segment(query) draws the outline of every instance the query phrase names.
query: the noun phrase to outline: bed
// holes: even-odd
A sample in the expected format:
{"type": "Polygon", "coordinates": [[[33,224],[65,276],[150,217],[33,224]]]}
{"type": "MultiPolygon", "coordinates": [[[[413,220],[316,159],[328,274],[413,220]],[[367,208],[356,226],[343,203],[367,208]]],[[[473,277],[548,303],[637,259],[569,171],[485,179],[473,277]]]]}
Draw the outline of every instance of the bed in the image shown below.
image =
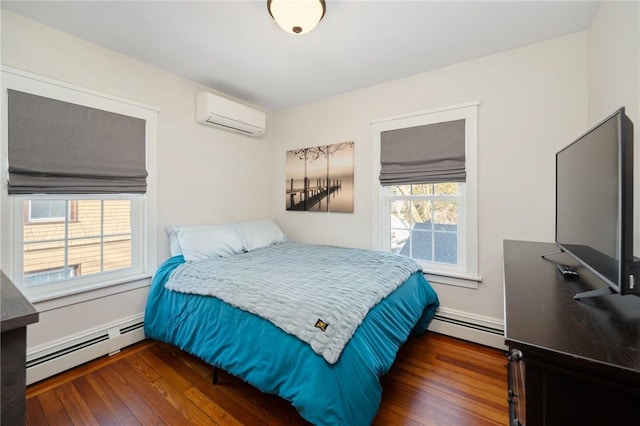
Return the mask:
{"type": "MultiPolygon", "coordinates": [[[[172,344],[212,365],[244,380],[264,392],[277,395],[289,401],[307,421],[319,425],[370,425],[378,410],[382,393],[380,379],[390,368],[401,345],[413,334],[424,333],[439,304],[437,296],[419,269],[409,274],[387,294],[380,297],[373,307],[365,312],[352,334],[347,336],[343,347],[336,351],[331,344],[324,345],[305,335],[306,331],[285,331],[279,321],[263,319],[252,306],[240,308],[234,298],[225,293],[214,295],[200,294],[189,285],[200,280],[205,290],[221,283],[220,287],[232,287],[234,296],[237,292],[225,275],[234,269],[243,271],[238,288],[257,278],[252,273],[251,259],[259,259],[256,271],[270,264],[261,274],[279,281],[261,286],[269,290],[258,294],[257,299],[263,299],[285,279],[278,278],[278,270],[290,272],[292,285],[298,288],[298,279],[306,275],[305,270],[321,269],[316,279],[318,292],[334,292],[332,285],[324,282],[322,277],[359,256],[377,256],[376,252],[296,243],[286,240],[273,220],[265,220],[258,224],[254,221],[236,224],[207,233],[202,229],[183,231],[178,226],[168,231],[170,239],[181,246],[181,250],[171,250],[174,255],[160,266],[152,281],[145,314],[145,333],[147,337],[172,344]],[[314,252],[324,260],[328,253],[337,253],[344,262],[333,256],[324,269],[309,264],[314,252]],[[279,266],[268,262],[283,253],[301,256],[297,262],[279,266]],[[187,290],[171,287],[182,280],[187,283],[187,290]],[[219,244],[222,235],[235,241],[219,244]],[[212,239],[217,241],[213,256],[210,247],[212,239]],[[240,248],[235,240],[236,234],[241,241],[240,248]]],[[[323,312],[309,329],[326,340],[337,319],[323,312]]],[[[355,280],[358,288],[371,279],[364,271],[357,271],[363,280],[355,280]]],[[[340,303],[329,300],[331,306],[340,303]]]]}

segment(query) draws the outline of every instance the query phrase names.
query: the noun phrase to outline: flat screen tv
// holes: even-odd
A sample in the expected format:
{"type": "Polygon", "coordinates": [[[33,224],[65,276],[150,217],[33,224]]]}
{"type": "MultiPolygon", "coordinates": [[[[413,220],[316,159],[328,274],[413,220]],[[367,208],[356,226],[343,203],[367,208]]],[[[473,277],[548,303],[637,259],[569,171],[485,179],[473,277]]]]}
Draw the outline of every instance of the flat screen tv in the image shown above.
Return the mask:
{"type": "Polygon", "coordinates": [[[623,295],[640,293],[640,263],[633,255],[633,124],[622,107],[556,154],[556,224],[555,235],[556,245],[601,279],[607,286],[575,295],[575,299],[615,293],[623,295]]]}

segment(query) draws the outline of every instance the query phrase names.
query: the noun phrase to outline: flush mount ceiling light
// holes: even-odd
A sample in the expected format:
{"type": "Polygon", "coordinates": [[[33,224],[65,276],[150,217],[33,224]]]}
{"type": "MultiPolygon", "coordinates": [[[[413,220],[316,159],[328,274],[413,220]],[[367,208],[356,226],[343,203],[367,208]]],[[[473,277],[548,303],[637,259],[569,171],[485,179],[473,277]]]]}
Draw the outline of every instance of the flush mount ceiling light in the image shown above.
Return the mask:
{"type": "Polygon", "coordinates": [[[270,14],[276,22],[283,30],[292,34],[304,34],[309,32],[314,29],[324,16],[326,8],[325,0],[267,0],[267,7],[270,14]]]}

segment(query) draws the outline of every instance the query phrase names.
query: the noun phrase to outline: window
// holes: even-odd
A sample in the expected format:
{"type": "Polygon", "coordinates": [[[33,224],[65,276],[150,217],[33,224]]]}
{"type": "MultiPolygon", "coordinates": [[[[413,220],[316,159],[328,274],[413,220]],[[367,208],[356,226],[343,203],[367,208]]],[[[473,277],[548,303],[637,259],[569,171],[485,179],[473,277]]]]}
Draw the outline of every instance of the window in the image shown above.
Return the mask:
{"type": "Polygon", "coordinates": [[[0,156],[8,159],[0,176],[10,176],[0,192],[2,237],[1,267],[32,303],[43,303],[43,308],[53,308],[148,285],[156,266],[156,190],[155,167],[158,110],[153,107],[10,68],[2,67],[2,137],[0,141],[0,156]]]}
{"type": "Polygon", "coordinates": [[[458,231],[458,224],[462,218],[458,207],[462,205],[462,183],[450,182],[412,185],[396,185],[385,188],[386,203],[389,207],[390,222],[389,245],[390,251],[421,261],[437,263],[443,265],[456,266],[461,256],[457,251],[465,244],[461,241],[462,235],[458,231]]]}
{"type": "Polygon", "coordinates": [[[425,273],[431,281],[474,288],[481,279],[478,274],[477,245],[477,145],[476,137],[477,103],[472,103],[372,122],[374,158],[374,201],[373,222],[374,248],[392,252],[412,258],[422,264],[425,273]],[[457,142],[461,146],[462,156],[454,146],[457,142]],[[427,143],[435,138],[439,142],[427,143]],[[422,146],[429,143],[430,147],[426,149],[422,146]]]}
{"type": "Polygon", "coordinates": [[[28,200],[23,203],[24,209],[29,208],[29,219],[23,223],[23,269],[25,286],[37,285],[111,271],[131,269],[140,269],[132,253],[132,236],[136,227],[132,220],[135,200],[124,198],[106,199],[55,200],[37,199],[28,200]],[[50,215],[46,217],[46,222],[33,222],[31,213],[35,205],[43,207],[42,211],[47,213],[54,212],[56,220],[50,215]],[[77,213],[74,221],[67,219],[73,205],[77,213]]]}

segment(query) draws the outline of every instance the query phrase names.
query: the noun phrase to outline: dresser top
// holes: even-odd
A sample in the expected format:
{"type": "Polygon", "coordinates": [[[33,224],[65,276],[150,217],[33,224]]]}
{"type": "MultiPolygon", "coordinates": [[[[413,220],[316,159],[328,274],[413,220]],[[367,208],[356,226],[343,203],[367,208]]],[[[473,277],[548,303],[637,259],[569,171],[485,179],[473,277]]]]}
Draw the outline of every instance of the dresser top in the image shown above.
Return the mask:
{"type": "Polygon", "coordinates": [[[38,312],[19,290],[15,286],[11,280],[0,270],[0,324],[1,332],[9,331],[38,321],[38,312]]]}
{"type": "Polygon", "coordinates": [[[569,359],[573,358],[581,362],[600,364],[640,374],[640,297],[632,295],[622,296],[615,294],[578,300],[574,300],[573,295],[607,285],[565,253],[560,253],[542,258],[543,254],[558,249],[554,244],[522,241],[504,240],[504,261],[505,335],[508,345],[522,346],[569,359]],[[579,274],[578,278],[563,278],[557,267],[558,263],[574,266],[579,274]]]}

